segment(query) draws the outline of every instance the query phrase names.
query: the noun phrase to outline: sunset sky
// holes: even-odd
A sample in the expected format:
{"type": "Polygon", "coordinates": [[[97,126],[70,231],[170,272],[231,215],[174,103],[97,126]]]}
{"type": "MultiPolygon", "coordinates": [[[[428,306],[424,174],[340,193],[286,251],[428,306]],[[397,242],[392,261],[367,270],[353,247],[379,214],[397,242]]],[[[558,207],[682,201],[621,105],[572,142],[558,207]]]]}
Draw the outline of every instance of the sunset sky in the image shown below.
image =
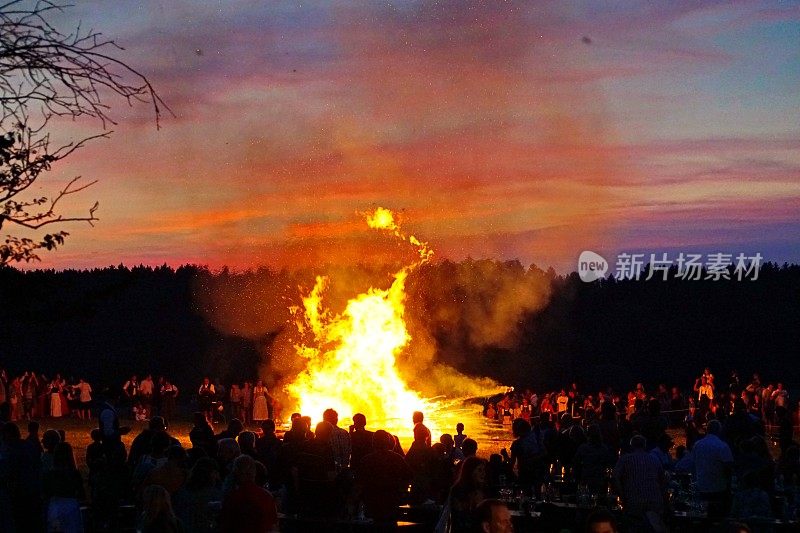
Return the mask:
{"type": "MultiPolygon", "coordinates": [[[[79,21],[116,39],[126,50],[118,55],[147,75],[174,112],[157,131],[148,106],[132,108],[116,101],[112,114],[119,122],[111,139],[97,141],[54,170],[41,192],[76,174],[100,181],[65,208],[75,213],[99,200],[97,227],[71,226],[68,243],[37,266],[63,268],[129,264],[194,263],[238,267],[363,260],[381,243],[370,237],[357,213],[382,205],[399,211],[405,229],[430,242],[438,257],[514,259],[570,271],[584,248],[612,256],[619,251],[761,252],[769,260],[800,262],[800,2],[769,1],[521,2],[179,1],[81,1],[59,19],[65,30],[79,21]]],[[[93,123],[61,124],[59,133],[76,137],[92,131],[93,123]]]]}

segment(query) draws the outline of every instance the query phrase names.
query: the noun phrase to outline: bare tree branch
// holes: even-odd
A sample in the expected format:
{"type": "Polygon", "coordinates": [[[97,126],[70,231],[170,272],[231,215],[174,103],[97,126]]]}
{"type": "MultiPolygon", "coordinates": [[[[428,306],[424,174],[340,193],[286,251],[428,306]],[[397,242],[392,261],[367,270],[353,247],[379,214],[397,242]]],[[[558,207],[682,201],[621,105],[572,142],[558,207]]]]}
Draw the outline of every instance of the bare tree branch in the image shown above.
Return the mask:
{"type": "MultiPolygon", "coordinates": [[[[0,230],[7,224],[31,232],[53,225],[72,222],[96,223],[97,201],[84,216],[58,214],[62,199],[81,192],[97,181],[83,182],[80,176],[74,178],[50,197],[30,197],[31,186],[56,164],[90,141],[111,135],[108,124],[116,124],[110,113],[109,98],[118,97],[131,106],[141,102],[152,106],[156,128],[160,127],[163,112],[172,113],[144,74],[114,55],[125,49],[93,29],[84,30],[80,24],[72,32],[64,33],[50,22],[53,15],[73,6],[54,0],[9,0],[0,5],[0,230]],[[99,133],[52,148],[48,130],[50,122],[54,117],[87,118],[96,120],[103,130],[99,133]]],[[[61,245],[68,233],[60,231],[37,238],[8,236],[0,247],[0,265],[15,261],[38,260],[37,249],[51,250],[61,245]]]]}

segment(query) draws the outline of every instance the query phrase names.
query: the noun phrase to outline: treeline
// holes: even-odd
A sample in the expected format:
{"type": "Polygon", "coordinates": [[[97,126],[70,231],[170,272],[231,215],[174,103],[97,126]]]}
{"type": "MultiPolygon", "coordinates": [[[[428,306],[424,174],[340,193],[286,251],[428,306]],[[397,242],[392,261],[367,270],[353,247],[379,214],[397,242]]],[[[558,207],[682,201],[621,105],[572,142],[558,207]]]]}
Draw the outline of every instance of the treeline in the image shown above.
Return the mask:
{"type": "MultiPolygon", "coordinates": [[[[743,376],[758,370],[766,378],[800,385],[800,265],[762,265],[757,281],[605,280],[585,284],[574,274],[562,276],[514,261],[465,260],[459,263],[444,261],[414,270],[407,281],[406,316],[413,343],[399,364],[419,370],[445,363],[468,375],[491,377],[504,384],[520,387],[558,388],[576,380],[584,387],[629,386],[633,382],[690,384],[705,365],[721,376],[736,368],[743,376]]],[[[313,271],[275,271],[266,268],[247,272],[213,271],[200,267],[117,267],[80,271],[23,271],[0,268],[0,365],[15,374],[25,370],[81,376],[100,384],[117,384],[133,373],[167,374],[184,387],[196,385],[205,373],[226,380],[248,379],[260,372],[274,384],[303,366],[292,353],[297,334],[290,308],[299,305],[319,274],[327,274],[331,281],[326,300],[334,311],[341,311],[347,299],[372,286],[388,288],[393,268],[371,266],[331,267],[313,271]]]]}

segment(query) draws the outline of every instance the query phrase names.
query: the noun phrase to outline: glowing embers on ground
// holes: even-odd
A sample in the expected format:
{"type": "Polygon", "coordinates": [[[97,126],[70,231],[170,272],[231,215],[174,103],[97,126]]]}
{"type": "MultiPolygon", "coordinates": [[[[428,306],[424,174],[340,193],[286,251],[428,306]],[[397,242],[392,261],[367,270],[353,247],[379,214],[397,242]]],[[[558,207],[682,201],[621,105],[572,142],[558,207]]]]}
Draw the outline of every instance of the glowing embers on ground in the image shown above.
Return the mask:
{"type": "Polygon", "coordinates": [[[372,423],[379,423],[388,430],[397,430],[410,424],[412,412],[418,410],[431,414],[443,406],[439,401],[425,399],[409,388],[396,367],[396,357],[411,341],[404,319],[405,281],[411,269],[428,260],[433,253],[428,247],[412,236],[404,236],[389,209],[379,208],[366,216],[369,227],[391,231],[394,235],[415,246],[420,253],[420,261],[395,273],[391,286],[387,289],[372,288],[348,301],[342,314],[334,315],[322,304],[328,278],[317,277],[316,283],[309,295],[303,298],[303,309],[294,309],[300,333],[313,332],[313,343],[297,346],[298,353],[308,360],[306,368],[285,390],[298,402],[299,411],[318,420],[325,408],[335,408],[344,420],[359,412],[365,414],[372,423]]]}

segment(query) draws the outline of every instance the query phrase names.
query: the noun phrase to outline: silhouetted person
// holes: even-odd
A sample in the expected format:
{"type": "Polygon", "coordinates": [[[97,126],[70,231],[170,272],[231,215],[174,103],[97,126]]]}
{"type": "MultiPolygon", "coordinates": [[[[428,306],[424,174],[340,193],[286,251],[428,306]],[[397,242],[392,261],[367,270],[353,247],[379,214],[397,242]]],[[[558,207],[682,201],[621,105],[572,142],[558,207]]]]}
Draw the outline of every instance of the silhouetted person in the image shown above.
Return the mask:
{"type": "Polygon", "coordinates": [[[3,425],[0,431],[0,505],[8,501],[8,508],[3,510],[4,517],[0,517],[0,525],[9,518],[18,531],[27,531],[38,532],[44,530],[42,506],[39,482],[39,460],[32,452],[31,447],[22,441],[19,428],[16,424],[8,422],[3,425]]]}
{"type": "Polygon", "coordinates": [[[26,440],[32,447],[35,450],[40,454],[44,451],[40,438],[39,432],[40,430],[40,426],[39,422],[31,420],[28,424],[28,434],[26,440]]]}
{"type": "Polygon", "coordinates": [[[713,420],[708,423],[706,436],[696,442],[692,449],[696,474],[697,491],[703,499],[709,502],[709,516],[721,517],[726,515],[730,504],[730,476],[733,463],[733,457],[730,447],[720,439],[721,425],[718,420],[713,420]]]}
{"type": "Polygon", "coordinates": [[[159,416],[155,416],[148,422],[148,427],[142,430],[134,439],[131,444],[129,452],[128,463],[131,467],[135,467],[138,463],[141,457],[147,453],[150,448],[153,436],[157,433],[164,433],[167,435],[171,445],[176,445],[180,446],[180,442],[176,439],[168,435],[165,420],[159,416]]]}
{"type": "Polygon", "coordinates": [[[505,503],[495,499],[487,499],[479,503],[474,512],[473,522],[474,526],[472,530],[477,533],[514,533],[511,515],[505,503]]]}
{"type": "Polygon", "coordinates": [[[458,478],[451,488],[448,499],[451,515],[451,530],[455,533],[463,532],[468,533],[476,528],[475,513],[480,503],[489,497],[489,491],[487,465],[487,460],[473,457],[462,463],[458,478]]]}
{"type": "Polygon", "coordinates": [[[226,429],[222,431],[218,434],[214,436],[218,441],[227,438],[237,439],[237,438],[243,429],[243,425],[241,421],[236,418],[232,418],[228,424],[226,429]]]}
{"type": "Polygon", "coordinates": [[[138,530],[142,533],[182,533],[184,530],[182,525],[173,512],[170,496],[166,489],[158,485],[150,485],[144,492],[142,500],[143,502],[143,512],[138,530]]]}
{"type": "Polygon", "coordinates": [[[357,479],[365,506],[367,516],[372,518],[378,524],[395,524],[399,517],[399,507],[411,481],[412,473],[410,468],[402,456],[392,451],[394,447],[394,438],[384,430],[379,430],[374,433],[373,440],[374,451],[367,454],[359,461],[359,465],[356,471],[357,479]]]}
{"type": "Polygon", "coordinates": [[[193,416],[194,425],[190,431],[189,436],[190,441],[195,448],[203,448],[209,457],[216,457],[216,452],[217,442],[213,430],[208,421],[204,413],[200,412],[195,412],[193,416]]]}
{"type": "Polygon", "coordinates": [[[43,476],[42,482],[43,492],[47,507],[47,522],[49,531],[82,531],[83,523],[80,508],[80,504],[85,498],[84,484],[81,475],[76,466],[73,451],[71,445],[65,442],[61,442],[56,447],[54,454],[54,468],[43,476]]]}
{"type": "Polygon", "coordinates": [[[351,449],[351,442],[349,432],[343,429],[338,427],[338,413],[333,409],[326,409],[323,413],[323,420],[331,424],[333,430],[330,439],[331,448],[332,448],[337,469],[337,472],[344,468],[348,467],[350,463],[351,449]]]}
{"type": "Polygon", "coordinates": [[[574,475],[577,482],[586,484],[593,493],[600,494],[606,492],[606,469],[614,466],[614,457],[608,447],[603,444],[599,426],[593,425],[587,429],[587,442],[580,445],[575,455],[573,463],[574,475]]]}
{"type": "Polygon", "coordinates": [[[331,516],[336,512],[337,496],[334,481],[336,474],[336,465],[331,441],[334,430],[333,426],[327,421],[322,421],[317,424],[314,439],[305,441],[296,457],[292,472],[294,483],[301,507],[301,512],[313,516],[331,516]]]}
{"type": "Polygon", "coordinates": [[[221,501],[223,497],[222,491],[218,485],[220,480],[216,463],[212,458],[205,457],[198,459],[190,471],[186,483],[172,498],[175,513],[181,521],[188,532],[211,533],[216,522],[216,512],[209,507],[209,503],[221,501]]]}
{"type": "Polygon", "coordinates": [[[405,457],[408,464],[412,471],[413,475],[411,486],[411,502],[417,504],[422,503],[435,497],[434,492],[434,483],[433,476],[434,460],[433,453],[429,444],[430,433],[426,427],[419,422],[414,429],[414,439],[405,457]]]}
{"type": "Polygon", "coordinates": [[[374,437],[374,433],[366,429],[366,419],[365,415],[358,413],[353,416],[353,425],[350,432],[351,446],[351,465],[354,470],[357,470],[360,462],[366,455],[373,452],[374,437]]]}
{"type": "Polygon", "coordinates": [[[278,517],[275,501],[268,492],[256,484],[256,462],[250,457],[246,455],[241,455],[234,461],[232,473],[235,484],[234,488],[224,499],[219,517],[220,531],[224,533],[240,533],[245,531],[262,532],[272,531],[277,524],[278,517]]]}
{"type": "Polygon", "coordinates": [[[431,434],[429,429],[423,424],[424,418],[424,414],[419,411],[415,411],[412,416],[412,420],[414,424],[415,436],[416,434],[417,426],[424,430],[428,434],[424,440],[426,446],[431,447],[431,434]]]}
{"type": "Polygon", "coordinates": [[[262,435],[256,439],[255,446],[257,460],[263,464],[266,468],[271,489],[277,488],[281,481],[277,463],[282,443],[275,433],[275,421],[270,419],[262,422],[261,427],[262,431],[262,435]]]}
{"type": "Polygon", "coordinates": [[[475,456],[477,453],[478,445],[476,440],[469,438],[465,438],[462,444],[462,451],[464,455],[464,458],[475,456]]]}
{"type": "Polygon", "coordinates": [[[665,507],[665,496],[666,482],[663,469],[658,459],[646,451],[646,439],[640,435],[636,435],[631,440],[631,452],[620,456],[614,470],[614,477],[623,505],[626,515],[641,523],[654,520],[662,520],[665,507]]]}

